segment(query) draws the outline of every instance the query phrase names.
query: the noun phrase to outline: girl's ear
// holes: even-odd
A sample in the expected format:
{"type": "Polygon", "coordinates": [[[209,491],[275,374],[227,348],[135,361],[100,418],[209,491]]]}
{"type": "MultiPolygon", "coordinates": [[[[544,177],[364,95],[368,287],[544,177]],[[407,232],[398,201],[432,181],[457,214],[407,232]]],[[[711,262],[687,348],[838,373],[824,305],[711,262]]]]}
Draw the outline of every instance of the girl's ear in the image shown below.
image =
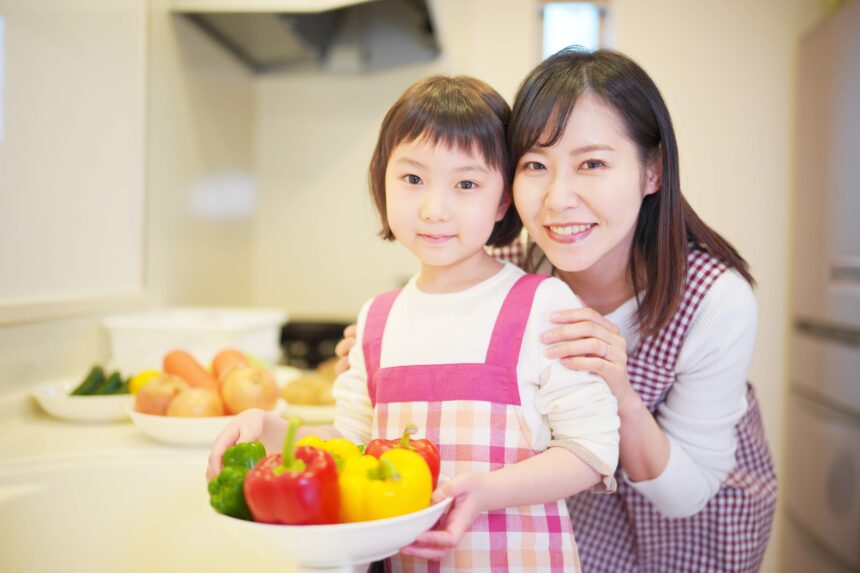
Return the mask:
{"type": "Polygon", "coordinates": [[[657,150],[656,157],[646,165],[645,176],[645,183],[643,191],[643,196],[654,194],[659,191],[662,186],[663,160],[662,144],[659,144],[657,150]]]}
{"type": "Polygon", "coordinates": [[[511,206],[511,199],[508,193],[503,193],[497,212],[495,220],[497,222],[501,221],[504,217],[511,206]]]}

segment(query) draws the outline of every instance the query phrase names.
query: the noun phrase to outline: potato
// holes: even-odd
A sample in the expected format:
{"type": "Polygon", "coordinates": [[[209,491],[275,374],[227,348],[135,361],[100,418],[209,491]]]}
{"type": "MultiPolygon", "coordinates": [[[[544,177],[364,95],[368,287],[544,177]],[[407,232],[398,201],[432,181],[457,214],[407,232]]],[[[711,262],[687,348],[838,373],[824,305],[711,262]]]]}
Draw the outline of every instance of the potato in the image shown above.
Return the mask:
{"type": "Polygon", "coordinates": [[[281,390],[281,395],[289,404],[304,405],[332,405],[335,401],[332,395],[332,388],[333,384],[330,379],[316,372],[312,372],[301,377],[291,381],[281,390]]]}

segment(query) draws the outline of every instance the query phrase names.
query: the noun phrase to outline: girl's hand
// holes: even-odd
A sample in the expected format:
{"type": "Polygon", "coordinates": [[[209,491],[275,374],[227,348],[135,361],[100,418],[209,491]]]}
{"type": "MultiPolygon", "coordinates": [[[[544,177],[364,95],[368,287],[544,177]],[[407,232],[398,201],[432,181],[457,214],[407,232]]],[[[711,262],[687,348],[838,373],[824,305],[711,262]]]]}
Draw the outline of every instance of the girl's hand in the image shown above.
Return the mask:
{"type": "Polygon", "coordinates": [[[592,372],[602,377],[609,386],[619,403],[619,407],[632,400],[639,400],[638,395],[630,384],[627,369],[627,352],[626,341],[620,333],[619,328],[593,309],[585,307],[554,312],[549,319],[560,325],[541,334],[541,341],[550,345],[545,354],[550,358],[559,358],[561,363],[567,368],[592,372]]]}
{"type": "Polygon", "coordinates": [[[278,415],[258,409],[250,409],[242,412],[216,437],[210,452],[206,474],[207,480],[212,480],[221,471],[223,454],[230,447],[240,442],[261,441],[268,453],[280,451],[287,426],[287,421],[278,415]]]}
{"type": "Polygon", "coordinates": [[[433,529],[422,534],[410,545],[402,549],[401,553],[411,556],[431,560],[440,560],[450,551],[458,545],[463,534],[472,524],[478,516],[488,510],[486,494],[487,488],[485,484],[487,473],[464,473],[438,487],[432,497],[433,504],[449,497],[454,497],[453,505],[433,529]]]}
{"type": "Polygon", "coordinates": [[[356,333],[357,327],[354,323],[346,327],[343,334],[344,338],[338,342],[335,348],[335,352],[338,357],[338,360],[335,366],[335,370],[337,374],[341,374],[349,369],[348,356],[349,352],[356,343],[356,333]]]}

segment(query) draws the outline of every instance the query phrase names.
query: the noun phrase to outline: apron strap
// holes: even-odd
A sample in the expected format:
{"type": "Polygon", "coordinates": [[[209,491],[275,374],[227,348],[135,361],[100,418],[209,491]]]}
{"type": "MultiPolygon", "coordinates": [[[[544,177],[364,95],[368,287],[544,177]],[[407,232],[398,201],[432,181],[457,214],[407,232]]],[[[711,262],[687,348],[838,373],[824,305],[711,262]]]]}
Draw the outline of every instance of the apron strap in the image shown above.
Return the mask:
{"type": "Polygon", "coordinates": [[[367,315],[364,328],[362,345],[365,362],[368,390],[369,395],[372,405],[376,405],[376,374],[379,369],[382,337],[387,319],[394,302],[402,289],[396,289],[379,295],[372,302],[367,315]]]}
{"type": "Polygon", "coordinates": [[[548,275],[526,274],[517,280],[507,295],[498,315],[488,349],[485,363],[502,367],[516,369],[518,363],[524,332],[531,310],[535,293],[540,283],[549,277],[548,275]]]}

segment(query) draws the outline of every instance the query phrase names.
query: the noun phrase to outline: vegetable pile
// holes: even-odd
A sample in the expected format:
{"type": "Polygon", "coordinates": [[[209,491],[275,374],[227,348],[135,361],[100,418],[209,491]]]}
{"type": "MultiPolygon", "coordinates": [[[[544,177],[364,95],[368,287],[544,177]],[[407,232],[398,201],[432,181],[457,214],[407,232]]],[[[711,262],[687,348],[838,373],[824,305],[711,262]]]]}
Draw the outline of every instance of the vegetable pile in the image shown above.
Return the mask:
{"type": "Polygon", "coordinates": [[[210,369],[205,368],[188,352],[181,350],[173,350],[163,357],[162,371],[149,370],[139,373],[132,379],[130,385],[135,396],[135,410],[147,414],[186,417],[204,417],[238,413],[250,408],[272,409],[278,401],[278,387],[269,371],[251,363],[243,353],[234,349],[224,349],[215,356],[210,369]]]}
{"type": "Polygon", "coordinates": [[[373,440],[364,450],[346,439],[323,440],[313,436],[307,436],[296,442],[296,433],[300,423],[299,418],[291,418],[281,453],[264,456],[264,447],[260,442],[242,443],[228,449],[224,454],[222,471],[209,484],[210,503],[216,511],[233,517],[263,523],[293,525],[317,525],[375,520],[410,513],[428,507],[434,485],[438,481],[439,449],[429,440],[410,440],[409,436],[415,432],[414,424],[409,426],[400,440],[373,440]]]}

